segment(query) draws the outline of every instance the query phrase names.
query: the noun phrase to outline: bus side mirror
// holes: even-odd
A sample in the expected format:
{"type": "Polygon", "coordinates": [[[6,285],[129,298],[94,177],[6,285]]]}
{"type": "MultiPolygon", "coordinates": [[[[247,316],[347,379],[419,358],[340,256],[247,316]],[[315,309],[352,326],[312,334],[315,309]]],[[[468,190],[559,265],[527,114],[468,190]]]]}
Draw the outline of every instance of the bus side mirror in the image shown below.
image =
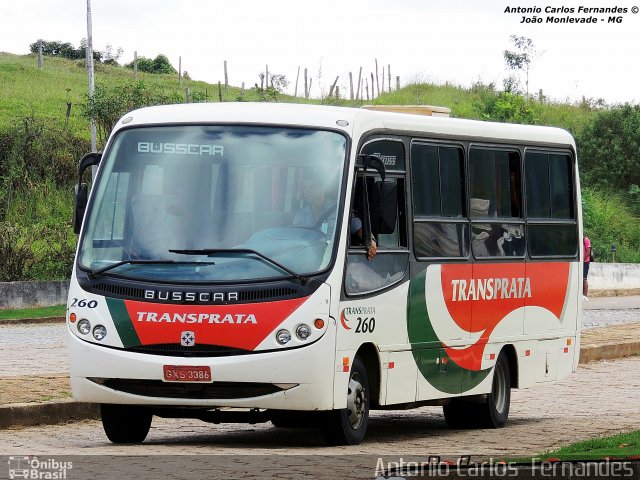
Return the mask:
{"type": "Polygon", "coordinates": [[[88,199],[88,187],[86,183],[76,184],[75,189],[74,212],[73,223],[74,233],[79,234],[80,232],[88,199]]]}
{"type": "Polygon", "coordinates": [[[383,181],[386,177],[386,171],[383,160],[378,156],[374,155],[358,154],[356,162],[356,168],[362,169],[366,172],[368,169],[372,169],[376,171],[380,176],[383,181]]]}
{"type": "Polygon", "coordinates": [[[102,157],[101,153],[92,152],[85,155],[81,160],[79,164],[79,172],[78,183],[75,187],[74,204],[74,214],[73,223],[74,233],[79,234],[82,224],[88,200],[88,194],[89,190],[87,184],[82,182],[82,176],[86,169],[100,163],[102,157]]]}
{"type": "Polygon", "coordinates": [[[398,210],[398,204],[397,183],[390,181],[377,181],[375,187],[377,200],[375,206],[372,210],[372,217],[376,218],[374,233],[381,234],[390,234],[394,232],[396,227],[398,210]]]}

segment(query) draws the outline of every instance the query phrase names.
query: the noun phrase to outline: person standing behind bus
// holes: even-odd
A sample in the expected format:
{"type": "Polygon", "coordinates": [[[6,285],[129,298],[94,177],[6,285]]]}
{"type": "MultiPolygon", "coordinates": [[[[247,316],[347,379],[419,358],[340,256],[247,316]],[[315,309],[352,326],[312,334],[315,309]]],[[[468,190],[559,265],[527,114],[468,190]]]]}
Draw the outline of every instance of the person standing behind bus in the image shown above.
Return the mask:
{"type": "Polygon", "coordinates": [[[588,300],[588,275],[590,264],[593,258],[592,253],[592,247],[590,239],[586,236],[584,236],[583,243],[584,257],[583,262],[583,300],[588,300]]]}

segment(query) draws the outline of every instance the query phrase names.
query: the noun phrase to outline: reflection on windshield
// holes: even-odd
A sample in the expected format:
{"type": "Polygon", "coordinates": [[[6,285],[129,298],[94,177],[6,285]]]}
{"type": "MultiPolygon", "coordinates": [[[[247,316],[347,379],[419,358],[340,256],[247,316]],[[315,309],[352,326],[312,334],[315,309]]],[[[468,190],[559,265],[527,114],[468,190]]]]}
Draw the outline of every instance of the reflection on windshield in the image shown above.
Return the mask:
{"type": "MultiPolygon", "coordinates": [[[[95,270],[123,261],[165,259],[184,261],[186,257],[175,251],[251,249],[269,258],[272,262],[243,255],[226,255],[216,259],[215,265],[143,264],[124,264],[108,271],[119,275],[181,281],[233,281],[289,275],[280,266],[297,274],[312,273],[327,268],[334,244],[341,181],[346,151],[346,140],[340,134],[322,131],[245,127],[200,127],[193,126],[134,129],[120,133],[105,160],[81,244],[80,262],[83,267],[95,270]]],[[[203,263],[209,260],[205,252],[200,257],[203,263]]],[[[189,257],[197,263],[199,256],[189,257]]]]}

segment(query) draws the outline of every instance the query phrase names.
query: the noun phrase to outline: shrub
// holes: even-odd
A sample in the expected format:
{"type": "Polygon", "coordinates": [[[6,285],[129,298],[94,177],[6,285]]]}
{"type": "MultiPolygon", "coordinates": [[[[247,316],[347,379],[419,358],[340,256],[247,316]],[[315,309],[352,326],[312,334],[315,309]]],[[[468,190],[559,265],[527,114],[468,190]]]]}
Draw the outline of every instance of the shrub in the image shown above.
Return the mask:
{"type": "Polygon", "coordinates": [[[147,86],[144,82],[130,83],[125,85],[109,88],[97,83],[92,101],[87,95],[83,107],[83,112],[86,117],[95,119],[100,143],[104,145],[115,123],[127,112],[139,108],[148,106],[179,103],[183,102],[183,98],[176,92],[166,93],[163,89],[156,86],[147,86]]]}
{"type": "Polygon", "coordinates": [[[606,192],[587,187],[583,191],[583,214],[585,235],[590,237],[598,261],[612,261],[611,245],[615,244],[617,248],[615,260],[622,263],[640,263],[640,226],[638,220],[626,205],[620,195],[606,192]]]}
{"type": "Polygon", "coordinates": [[[4,221],[9,204],[17,194],[30,190],[37,184],[49,182],[56,187],[68,187],[74,183],[79,158],[91,148],[86,140],[75,137],[68,132],[34,117],[25,117],[18,125],[0,133],[0,221],[4,221]]]}
{"type": "Polygon", "coordinates": [[[29,234],[30,228],[9,224],[4,222],[0,224],[0,257],[2,260],[0,263],[0,281],[5,282],[25,280],[29,277],[28,273],[32,267],[35,261],[35,256],[31,248],[31,239],[29,234]]]}
{"type": "Polygon", "coordinates": [[[627,192],[632,184],[640,185],[640,163],[638,159],[640,148],[640,106],[625,105],[597,112],[586,125],[578,137],[578,155],[581,162],[583,177],[589,185],[615,189],[627,192]]]}
{"type": "MultiPolygon", "coordinates": [[[[150,59],[143,57],[139,57],[137,60],[137,67],[138,71],[155,74],[174,74],[178,72],[171,64],[165,55],[160,54],[154,59],[150,59]]],[[[134,62],[125,65],[125,67],[132,69],[134,68],[134,62]]]]}

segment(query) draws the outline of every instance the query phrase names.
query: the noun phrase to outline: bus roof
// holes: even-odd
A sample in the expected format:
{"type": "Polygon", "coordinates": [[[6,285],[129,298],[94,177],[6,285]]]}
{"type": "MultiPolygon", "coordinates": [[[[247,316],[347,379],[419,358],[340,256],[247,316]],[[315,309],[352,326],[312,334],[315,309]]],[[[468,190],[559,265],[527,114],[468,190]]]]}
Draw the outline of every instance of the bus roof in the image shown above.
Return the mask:
{"type": "Polygon", "coordinates": [[[574,138],[566,131],[559,128],[490,122],[473,120],[427,116],[353,108],[304,104],[235,102],[216,103],[181,104],[149,107],[129,112],[117,124],[114,132],[119,128],[148,125],[193,124],[219,123],[226,124],[265,124],[299,126],[338,129],[352,135],[354,131],[383,130],[460,138],[494,139],[498,141],[506,141],[551,144],[575,147],[574,138]]]}

